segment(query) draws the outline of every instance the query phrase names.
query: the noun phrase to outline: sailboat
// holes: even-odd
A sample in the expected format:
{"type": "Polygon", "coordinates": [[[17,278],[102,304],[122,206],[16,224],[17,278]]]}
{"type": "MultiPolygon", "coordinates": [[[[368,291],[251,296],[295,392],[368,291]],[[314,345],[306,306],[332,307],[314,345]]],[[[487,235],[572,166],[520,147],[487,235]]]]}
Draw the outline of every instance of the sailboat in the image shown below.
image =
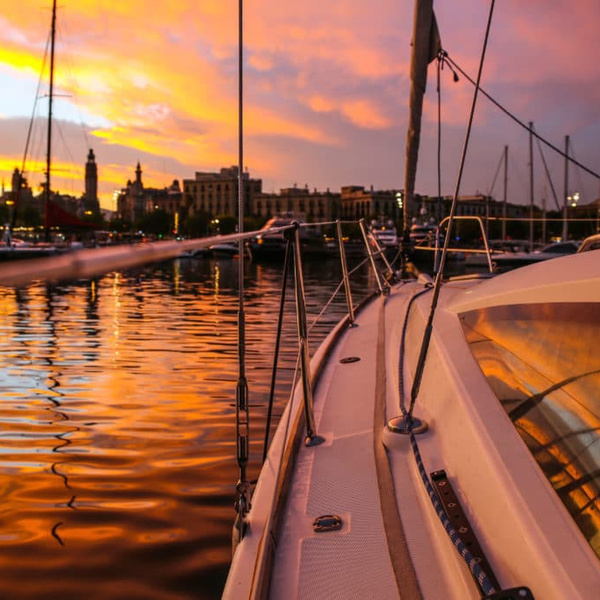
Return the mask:
{"type": "MultiPolygon", "coordinates": [[[[443,276],[451,229],[449,225],[435,279],[425,274],[411,275],[408,267],[378,283],[379,292],[355,311],[349,301],[347,313],[309,362],[303,303],[299,237],[294,249],[296,294],[299,307],[299,383],[276,429],[255,488],[243,475],[239,478],[232,564],[224,591],[224,598],[391,598],[527,600],[597,599],[600,588],[600,356],[596,349],[600,333],[600,265],[594,252],[581,252],[494,276],[443,276]]],[[[257,232],[242,232],[218,238],[150,243],[138,248],[88,250],[34,264],[0,268],[1,285],[20,285],[43,274],[47,279],[89,277],[96,273],[172,258],[181,253],[225,241],[245,242],[257,232]]],[[[417,0],[413,52],[414,103],[418,105],[435,31],[431,0],[417,0]]],[[[238,383],[237,436],[238,462],[245,468],[248,458],[248,395],[242,372],[238,383]]],[[[414,180],[412,157],[407,162],[405,198],[411,199],[414,180]]],[[[410,125],[411,156],[417,152],[418,118],[410,125]]],[[[243,324],[243,260],[240,266],[240,330],[243,324]]]]}
{"type": "MultiPolygon", "coordinates": [[[[600,358],[596,348],[600,333],[600,266],[593,252],[578,253],[495,276],[444,277],[445,251],[435,280],[423,273],[414,278],[402,273],[330,334],[309,364],[301,364],[302,379],[283,414],[251,497],[245,479],[239,482],[233,558],[223,597],[227,599],[260,598],[544,599],[596,599],[600,589],[600,358]]],[[[420,103],[435,26],[431,0],[416,0],[411,102],[420,103]]],[[[415,175],[419,125],[418,117],[410,125],[406,193],[410,202],[415,175]]],[[[447,251],[451,225],[443,245],[447,251]]]]}
{"type": "MultiPolygon", "coordinates": [[[[53,255],[65,250],[50,243],[50,228],[65,227],[83,229],[97,229],[96,225],[82,220],[65,210],[51,198],[52,148],[55,59],[56,23],[56,17],[57,9],[56,0],[53,0],[50,35],[50,56],[48,106],[46,142],[46,166],[44,186],[44,216],[45,242],[33,244],[23,242],[16,244],[12,236],[11,226],[7,225],[4,230],[0,247],[0,260],[34,258],[53,255]]],[[[15,220],[20,189],[20,185],[16,189],[17,199],[14,206],[13,225],[15,220]]]]}

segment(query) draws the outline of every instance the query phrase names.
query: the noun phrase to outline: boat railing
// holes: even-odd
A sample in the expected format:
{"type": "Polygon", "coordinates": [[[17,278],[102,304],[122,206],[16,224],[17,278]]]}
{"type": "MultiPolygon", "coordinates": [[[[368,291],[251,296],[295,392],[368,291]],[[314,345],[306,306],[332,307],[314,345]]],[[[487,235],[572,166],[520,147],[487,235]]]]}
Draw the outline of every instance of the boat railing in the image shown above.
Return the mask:
{"type": "MultiPolygon", "coordinates": [[[[360,227],[367,257],[349,270],[345,249],[342,224],[356,222],[336,220],[332,222],[306,223],[295,223],[286,227],[285,238],[288,244],[283,276],[284,280],[293,266],[298,331],[300,372],[305,411],[307,445],[315,445],[321,441],[316,431],[312,401],[313,382],[311,377],[308,347],[308,335],[343,287],[347,309],[347,324],[353,326],[355,309],[349,278],[368,263],[371,267],[377,288],[377,293],[386,295],[389,291],[390,282],[394,277],[393,261],[389,262],[376,237],[367,229],[364,219],[358,222],[360,227]],[[307,323],[307,316],[302,261],[302,242],[299,229],[303,228],[331,226],[335,224],[342,278],[323,307],[309,327],[307,323]],[[380,273],[379,259],[384,267],[380,273]],[[289,252],[294,258],[288,263],[289,252]]],[[[267,444],[268,436],[267,432],[265,439],[267,444]]],[[[278,337],[282,333],[278,330],[278,337]]]]}
{"type": "MultiPolygon", "coordinates": [[[[478,216],[454,216],[452,220],[457,222],[460,221],[474,221],[479,225],[484,248],[482,249],[459,247],[448,247],[447,251],[450,253],[475,254],[485,254],[487,258],[487,264],[490,272],[494,271],[494,265],[491,258],[492,252],[482,218],[478,216]]],[[[442,233],[444,229],[450,221],[450,217],[446,217],[441,220],[436,229],[433,233],[434,237],[434,245],[426,243],[431,240],[427,240],[422,244],[416,246],[420,250],[430,251],[435,253],[434,266],[434,272],[437,272],[440,260],[443,245],[442,242],[442,233]]]]}
{"type": "MultiPolygon", "coordinates": [[[[265,596],[270,577],[271,557],[274,551],[274,533],[278,526],[277,518],[281,513],[297,447],[303,440],[306,447],[318,446],[326,440],[318,434],[315,419],[312,393],[331,347],[339,335],[354,324],[354,304],[349,281],[352,274],[368,264],[372,270],[377,285],[376,294],[384,295],[389,292],[390,282],[394,276],[393,266],[395,261],[389,262],[375,237],[365,226],[364,221],[359,222],[367,257],[350,271],[347,264],[341,221],[335,221],[342,273],[342,279],[311,326],[307,328],[305,294],[302,263],[302,241],[299,233],[300,227],[321,226],[326,224],[297,224],[286,232],[285,237],[287,241],[278,329],[275,347],[277,352],[282,333],[281,320],[285,298],[285,282],[289,273],[293,274],[295,289],[299,348],[291,394],[281,419],[284,426],[277,429],[268,454],[270,419],[273,406],[275,373],[278,365],[274,362],[263,453],[263,468],[269,475],[262,481],[260,506],[262,511],[252,516],[238,514],[233,534],[233,552],[242,551],[238,546],[250,529],[242,523],[247,519],[252,523],[251,534],[242,552],[255,555],[251,588],[248,598],[260,598],[265,596]],[[313,359],[309,361],[308,344],[309,332],[339,292],[344,286],[348,312],[331,333],[327,344],[321,345],[313,359]],[[384,266],[380,273],[380,263],[384,266]]],[[[241,559],[240,564],[250,564],[241,559]]]]}

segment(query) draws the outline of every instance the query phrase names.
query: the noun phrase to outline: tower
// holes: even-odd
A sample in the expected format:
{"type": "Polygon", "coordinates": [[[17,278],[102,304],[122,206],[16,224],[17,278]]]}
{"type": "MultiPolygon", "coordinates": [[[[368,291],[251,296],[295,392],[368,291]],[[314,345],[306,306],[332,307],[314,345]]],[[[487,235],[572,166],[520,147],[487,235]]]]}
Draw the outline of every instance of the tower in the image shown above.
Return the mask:
{"type": "Polygon", "coordinates": [[[11,181],[13,194],[16,194],[17,190],[21,188],[22,186],[22,177],[20,173],[18,168],[15,168],[13,172],[11,181]]]}
{"type": "Polygon", "coordinates": [[[98,195],[98,178],[97,167],[93,150],[90,148],[85,167],[85,203],[88,210],[96,211],[99,210],[98,195]]]}

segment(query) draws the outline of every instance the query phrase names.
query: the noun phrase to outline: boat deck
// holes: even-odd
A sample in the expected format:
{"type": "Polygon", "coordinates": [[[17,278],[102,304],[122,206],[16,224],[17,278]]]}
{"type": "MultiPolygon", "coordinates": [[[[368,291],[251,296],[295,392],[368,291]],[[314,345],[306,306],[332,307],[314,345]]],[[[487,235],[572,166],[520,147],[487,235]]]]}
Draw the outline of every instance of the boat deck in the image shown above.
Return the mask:
{"type": "MultiPolygon", "coordinates": [[[[480,599],[483,595],[439,520],[421,478],[408,436],[391,432],[386,422],[400,414],[400,348],[405,345],[402,367],[404,395],[409,395],[431,301],[425,279],[394,285],[389,295],[376,298],[357,314],[356,327],[340,328],[330,349],[319,349],[312,362],[324,364],[314,391],[316,430],[326,441],[310,448],[296,442],[302,437],[302,394],[299,390],[283,415],[254,494],[248,533],[238,547],[225,592],[225,598],[370,598],[452,600],[480,599]],[[335,514],[343,521],[338,531],[314,532],[314,519],[335,514]],[[413,304],[408,317],[406,312],[412,297],[423,292],[413,304]]],[[[461,315],[491,306],[548,302],[560,307],[571,302],[597,302],[598,275],[588,275],[591,261],[580,255],[529,267],[491,279],[458,279],[444,285],[414,415],[428,423],[427,432],[416,436],[426,473],[445,471],[475,535],[502,589],[529,586],[538,600],[597,599],[600,577],[596,556],[517,431],[477,363],[464,335],[461,315]],[[558,273],[568,284],[555,285],[558,273]]]]}
{"type": "Polygon", "coordinates": [[[322,378],[328,389],[316,389],[316,398],[332,393],[341,401],[315,404],[318,433],[327,441],[318,447],[302,448],[298,458],[294,487],[307,475],[311,480],[311,487],[304,486],[304,494],[295,494],[287,507],[286,523],[278,544],[278,554],[285,559],[277,561],[272,580],[272,597],[286,597],[291,589],[298,589],[298,598],[398,597],[392,562],[389,557],[384,523],[380,509],[380,498],[374,451],[374,421],[377,381],[374,357],[364,356],[364,349],[377,347],[378,323],[374,320],[369,324],[351,328],[346,335],[345,343],[336,349],[322,378]],[[343,524],[339,531],[314,533],[312,523],[315,518],[330,514],[341,516],[343,524]],[[361,398],[360,406],[344,403],[343,398],[361,398]],[[297,585],[290,586],[290,573],[298,577],[297,585]],[[339,360],[353,357],[361,360],[344,364],[339,360]],[[315,569],[314,564],[329,566],[315,569]]]}
{"type": "MultiPolygon", "coordinates": [[[[422,536],[424,530],[438,538],[441,525],[422,510],[418,477],[407,437],[386,432],[385,422],[399,413],[394,381],[386,381],[386,373],[395,373],[388,363],[398,357],[386,355],[386,320],[393,323],[391,316],[404,310],[408,295],[397,294],[377,300],[377,317],[361,320],[360,325],[349,329],[332,354],[315,393],[315,416],[319,434],[327,440],[320,446],[300,449],[291,486],[295,491],[286,508],[285,523],[277,543],[275,566],[271,582],[271,598],[290,597],[290,589],[298,589],[296,598],[399,598],[403,600],[424,597],[479,597],[465,566],[458,563],[451,547],[440,555],[430,535],[422,536]],[[342,528],[338,531],[314,533],[313,519],[332,513],[342,518],[342,528]],[[397,446],[392,479],[383,438],[391,437],[388,443],[397,446]],[[458,567],[465,572],[458,584],[454,572],[451,584],[443,574],[458,567]],[[360,404],[345,402],[344,398],[361,398],[360,404]],[[428,574],[417,581],[415,568],[428,574]],[[342,359],[355,357],[361,360],[343,364],[342,359]],[[454,593],[448,594],[450,584],[455,587],[454,593]],[[369,353],[377,347],[377,356],[369,353]]],[[[442,530],[442,544],[450,544],[442,530]]]]}

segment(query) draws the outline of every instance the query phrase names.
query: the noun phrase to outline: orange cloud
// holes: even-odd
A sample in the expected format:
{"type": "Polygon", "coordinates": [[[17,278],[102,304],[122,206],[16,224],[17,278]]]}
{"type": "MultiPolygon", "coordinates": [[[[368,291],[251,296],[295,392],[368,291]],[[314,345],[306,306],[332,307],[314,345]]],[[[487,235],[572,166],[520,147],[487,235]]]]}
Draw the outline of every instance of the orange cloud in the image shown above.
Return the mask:
{"type": "Polygon", "coordinates": [[[345,103],[342,107],[342,113],[354,124],[360,127],[368,129],[383,129],[391,125],[391,120],[385,117],[372,101],[364,99],[362,100],[356,100],[345,103]]]}
{"type": "MultiPolygon", "coordinates": [[[[124,184],[118,177],[131,177],[138,155],[151,181],[193,175],[193,171],[237,163],[237,2],[149,2],[143,0],[114,3],[80,0],[58,7],[57,92],[69,96],[70,120],[76,120],[72,106],[77,105],[93,130],[92,142],[106,148],[105,161],[111,167],[101,168],[103,194],[124,184]],[[168,172],[161,172],[157,165],[168,160],[168,172]],[[117,169],[116,154],[128,163],[117,169]]],[[[255,0],[247,4],[244,16],[245,60],[245,131],[248,162],[281,180],[294,168],[317,172],[326,161],[317,159],[347,147],[338,160],[347,162],[366,136],[388,156],[391,150],[379,144],[404,118],[408,88],[407,80],[413,4],[381,0],[377,7],[359,0],[334,3],[312,0],[294,4],[274,0],[255,0]],[[295,153],[301,145],[309,163],[301,166],[287,160],[285,175],[276,173],[281,164],[274,147],[295,153]],[[361,142],[352,138],[358,131],[361,142]]],[[[573,110],[585,128],[598,96],[593,90],[598,76],[597,0],[558,1],[548,7],[546,2],[507,0],[497,9],[484,74],[484,87],[517,112],[540,108],[540,89],[550,81],[572,86],[573,110]]],[[[49,1],[20,0],[0,6],[0,81],[37,82],[50,22],[49,1]]],[[[476,73],[487,7],[472,0],[459,0],[450,6],[440,2],[436,9],[444,46],[471,76],[476,73]]],[[[472,87],[465,81],[454,85],[445,71],[443,116],[447,124],[461,128],[472,99],[472,87]]],[[[438,121],[433,66],[424,107],[424,128],[438,121]]],[[[478,122],[492,122],[489,106],[482,100],[477,113],[478,122]]],[[[0,172],[8,180],[18,158],[0,172]]],[[[0,97],[0,114],[14,116],[0,97]]],[[[542,102],[552,103],[553,93],[545,93],[542,102]]]]}

